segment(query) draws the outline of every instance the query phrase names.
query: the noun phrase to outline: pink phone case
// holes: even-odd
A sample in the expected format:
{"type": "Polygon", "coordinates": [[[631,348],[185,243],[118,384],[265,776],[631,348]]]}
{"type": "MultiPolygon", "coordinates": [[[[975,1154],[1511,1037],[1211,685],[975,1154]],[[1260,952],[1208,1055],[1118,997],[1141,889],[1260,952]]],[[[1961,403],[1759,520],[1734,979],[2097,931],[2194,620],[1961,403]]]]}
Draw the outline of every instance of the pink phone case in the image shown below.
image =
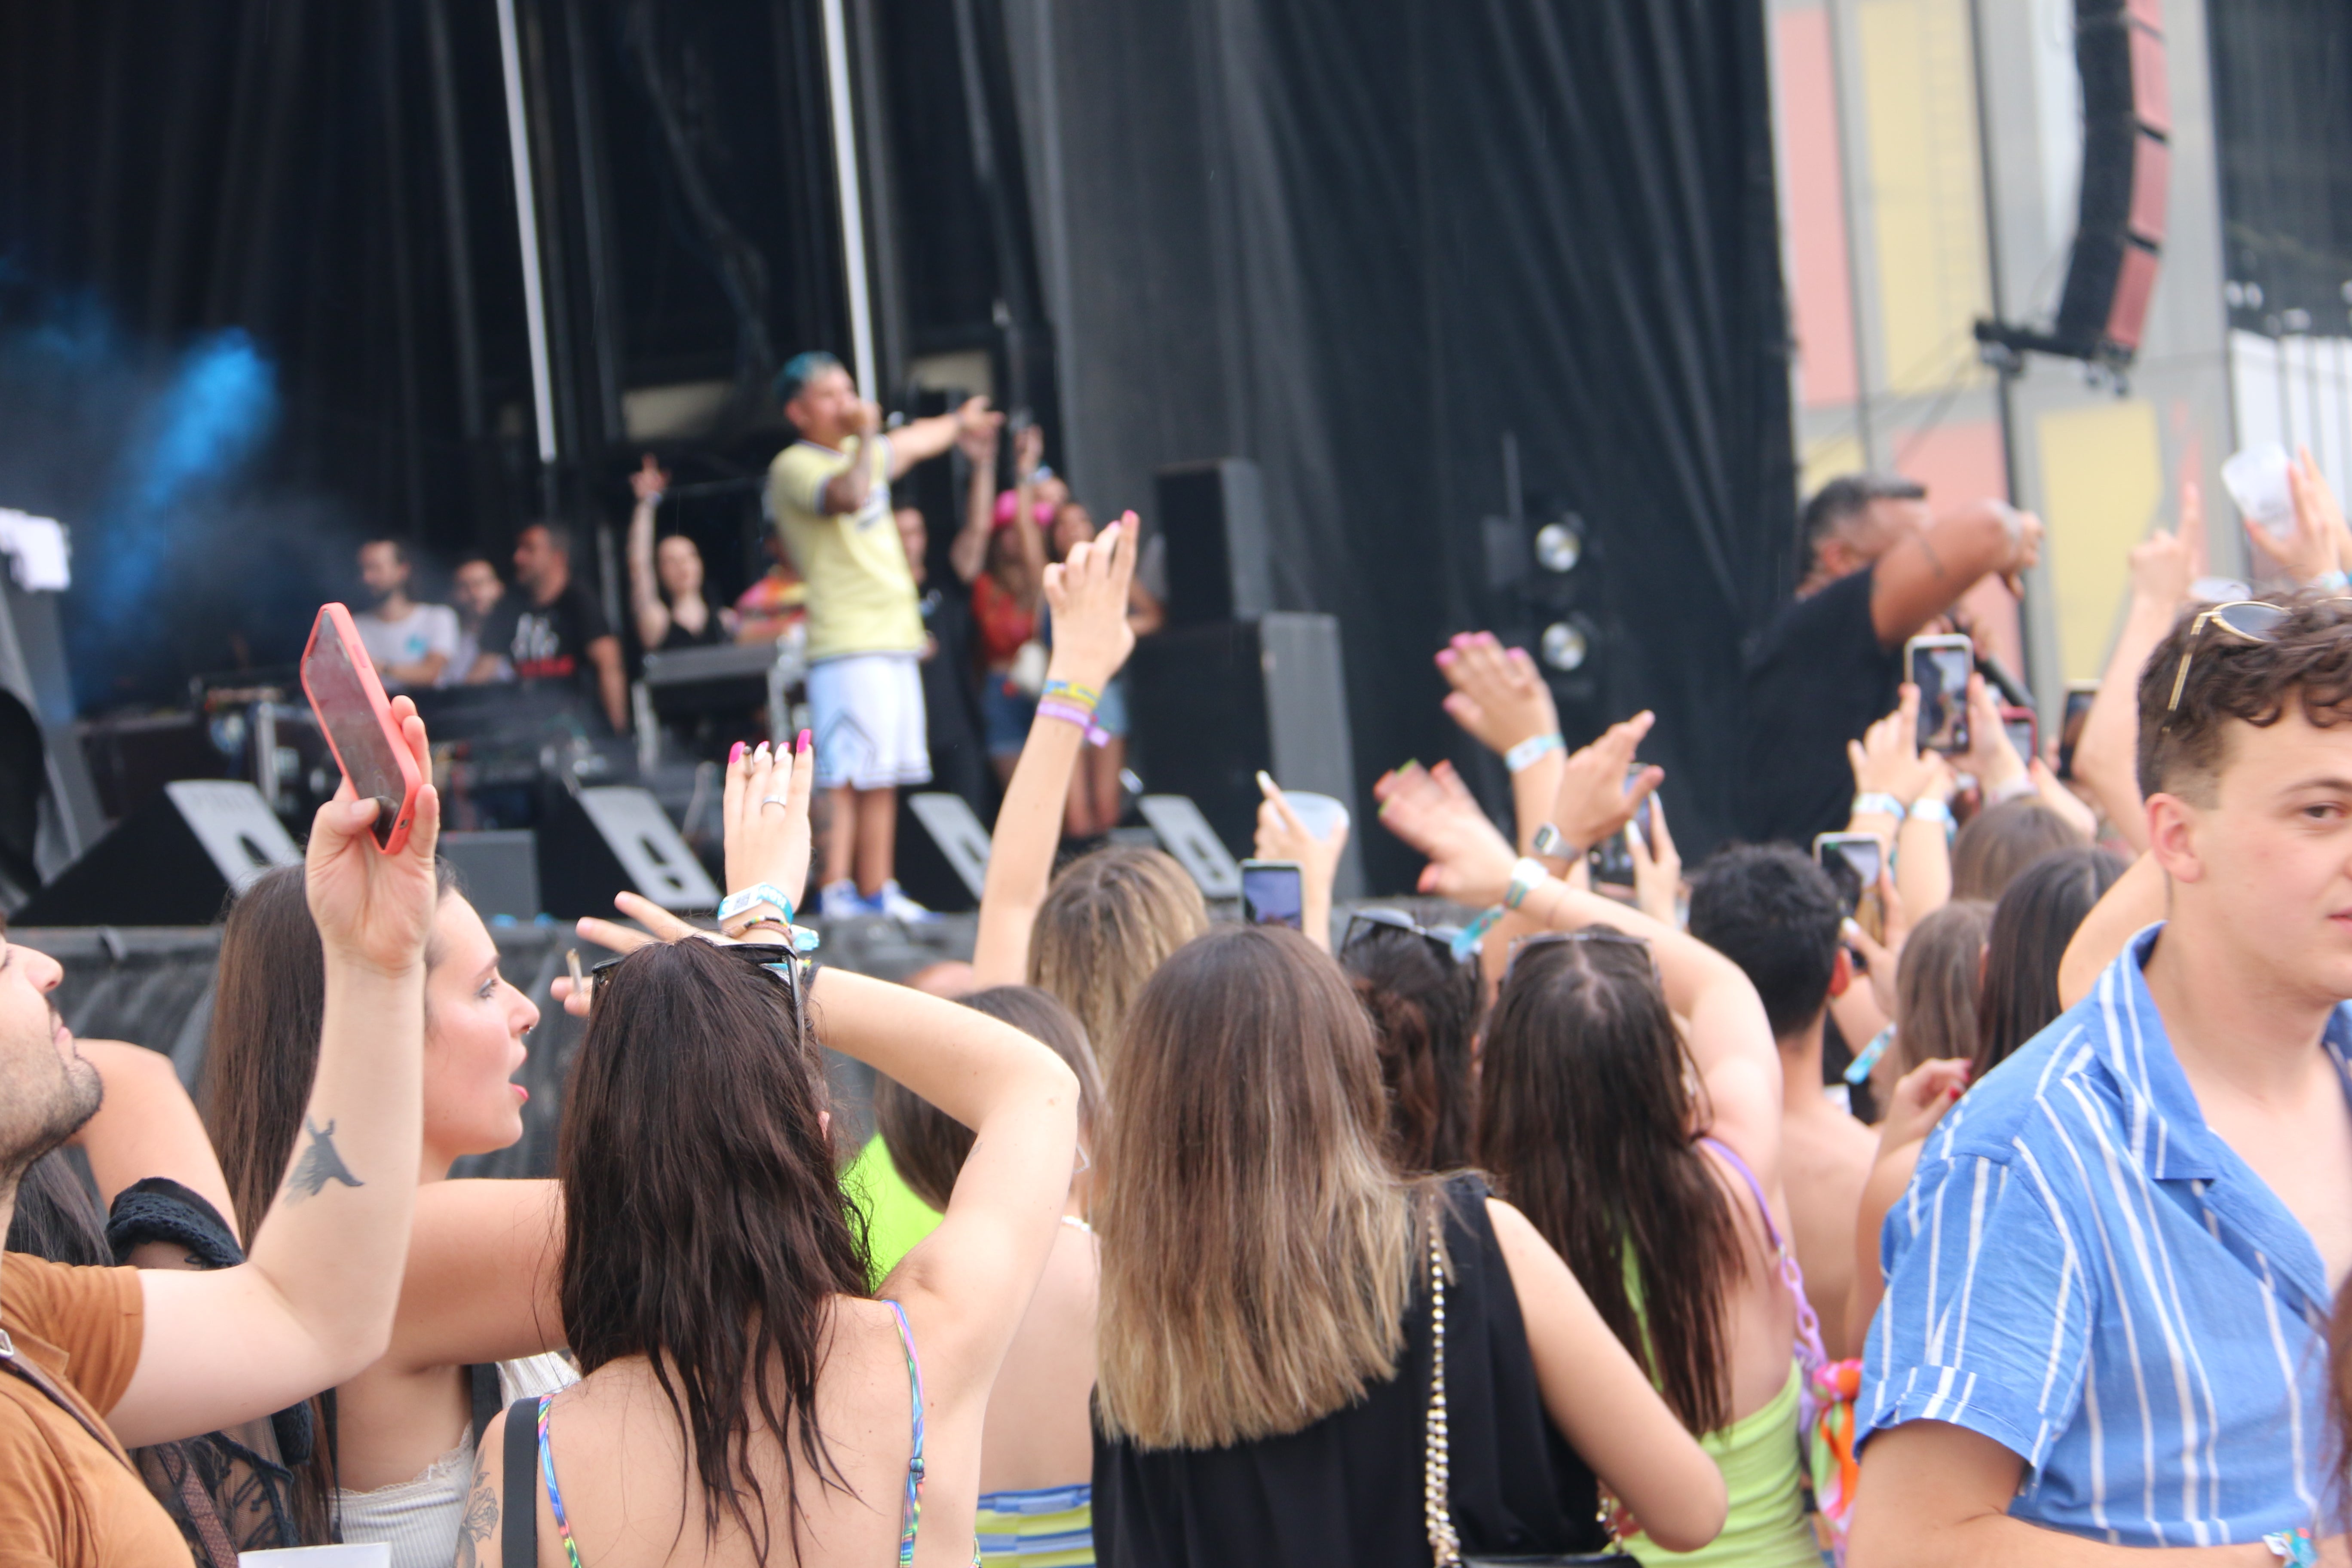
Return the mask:
{"type": "Polygon", "coordinates": [[[380,853],[394,854],[405,847],[423,781],[399,726],[391,713],[389,701],[347,607],[339,602],[322,605],[301,660],[302,685],[346,781],[352,780],[351,768],[335,739],[333,727],[312,684],[312,667],[320,628],[331,621],[338,637],[348,655],[361,688],[385,738],[404,786],[394,821],[388,834],[377,841],[380,853]]]}

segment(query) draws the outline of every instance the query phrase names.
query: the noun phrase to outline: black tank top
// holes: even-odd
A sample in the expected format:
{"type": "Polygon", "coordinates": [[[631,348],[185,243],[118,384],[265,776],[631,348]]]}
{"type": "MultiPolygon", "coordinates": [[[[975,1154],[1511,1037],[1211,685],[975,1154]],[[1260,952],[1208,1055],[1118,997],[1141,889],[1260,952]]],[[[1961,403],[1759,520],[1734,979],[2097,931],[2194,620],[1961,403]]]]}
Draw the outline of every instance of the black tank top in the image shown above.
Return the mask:
{"type": "MultiPolygon", "coordinates": [[[[1293,1434],[1213,1450],[1145,1450],[1095,1434],[1092,1510],[1097,1563],[1107,1568],[1349,1563],[1352,1568],[1428,1568],[1431,1558],[1423,1506],[1424,1426],[1430,1388],[1431,1353],[1424,1267],[1404,1321],[1405,1347],[1395,1376],[1370,1387],[1359,1400],[1293,1434]]],[[[1447,1287],[1446,1355],[1452,1511],[1464,1552],[1499,1555],[1595,1552],[1606,1547],[1594,1477],[1552,1426],[1543,1408],[1516,1294],[1485,1207],[1486,1183],[1467,1173],[1446,1182],[1446,1241],[1454,1273],[1447,1287]]]]}

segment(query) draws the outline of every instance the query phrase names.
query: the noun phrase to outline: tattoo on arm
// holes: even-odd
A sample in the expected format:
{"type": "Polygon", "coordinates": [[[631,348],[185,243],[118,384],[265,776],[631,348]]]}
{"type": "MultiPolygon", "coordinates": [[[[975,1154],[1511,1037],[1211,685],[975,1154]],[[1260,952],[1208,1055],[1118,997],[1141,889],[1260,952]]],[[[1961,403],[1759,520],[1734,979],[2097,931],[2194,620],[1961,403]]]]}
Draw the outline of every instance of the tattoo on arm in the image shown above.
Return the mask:
{"type": "Polygon", "coordinates": [[[320,1193],[331,1180],[352,1187],[365,1184],[344,1165],[331,1140],[337,1122],[331,1119],[322,1130],[305,1118],[305,1128],[311,1140],[287,1180],[285,1195],[288,1202],[297,1202],[320,1193]]]}
{"type": "Polygon", "coordinates": [[[500,1520],[500,1503],[493,1486],[488,1456],[492,1450],[486,1447],[478,1457],[472,1486],[460,1523],[456,1568],[478,1568],[478,1548],[497,1531],[500,1520]]]}
{"type": "Polygon", "coordinates": [[[1924,531],[1916,536],[1919,546],[1938,581],[1947,577],[1946,568],[1924,531]]]}

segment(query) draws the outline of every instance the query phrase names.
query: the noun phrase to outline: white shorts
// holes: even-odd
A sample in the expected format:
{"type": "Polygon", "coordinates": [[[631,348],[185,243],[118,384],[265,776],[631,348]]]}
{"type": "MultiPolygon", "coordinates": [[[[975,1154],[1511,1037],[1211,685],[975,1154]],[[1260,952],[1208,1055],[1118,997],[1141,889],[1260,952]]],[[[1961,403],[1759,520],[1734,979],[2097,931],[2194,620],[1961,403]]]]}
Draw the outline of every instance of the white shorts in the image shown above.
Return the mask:
{"type": "Polygon", "coordinates": [[[815,787],[847,786],[862,790],[925,784],[931,778],[926,735],[926,713],[917,654],[877,653],[844,656],[814,663],[807,677],[816,761],[815,787]]]}

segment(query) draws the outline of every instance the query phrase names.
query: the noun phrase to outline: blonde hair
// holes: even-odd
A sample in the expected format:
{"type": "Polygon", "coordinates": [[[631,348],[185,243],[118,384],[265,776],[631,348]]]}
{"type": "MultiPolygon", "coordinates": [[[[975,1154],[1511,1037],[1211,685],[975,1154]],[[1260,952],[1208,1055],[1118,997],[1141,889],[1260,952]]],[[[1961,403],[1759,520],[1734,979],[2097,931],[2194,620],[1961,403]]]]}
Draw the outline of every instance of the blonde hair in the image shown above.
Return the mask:
{"type": "Polygon", "coordinates": [[[1970,1057],[1976,1047],[1985,953],[1994,906],[1980,900],[1955,899],[1927,916],[1911,931],[1898,962],[1896,984],[1897,1024],[1894,1079],[1931,1059],[1970,1057]]]}
{"type": "Polygon", "coordinates": [[[1101,1249],[1096,1407],[1104,1430],[1145,1448],[1218,1447],[1295,1432],[1355,1400],[1369,1384],[1394,1374],[1433,1181],[1410,1184],[1383,1160],[1384,1093],[1371,1027],[1338,965],[1286,929],[1226,926],[1188,945],[1159,968],[1135,1001],[1120,1068],[1111,1076],[1094,1221],[1101,1249]]]}
{"type": "Polygon", "coordinates": [[[1174,858],[1156,848],[1113,845],[1074,860],[1055,878],[1033,925],[1029,983],[1052,994],[1078,1017],[1107,1079],[1117,1069],[1122,1026],[1140,990],[1165,959],[1208,929],[1208,913],[1199,889],[1174,858]]]}

